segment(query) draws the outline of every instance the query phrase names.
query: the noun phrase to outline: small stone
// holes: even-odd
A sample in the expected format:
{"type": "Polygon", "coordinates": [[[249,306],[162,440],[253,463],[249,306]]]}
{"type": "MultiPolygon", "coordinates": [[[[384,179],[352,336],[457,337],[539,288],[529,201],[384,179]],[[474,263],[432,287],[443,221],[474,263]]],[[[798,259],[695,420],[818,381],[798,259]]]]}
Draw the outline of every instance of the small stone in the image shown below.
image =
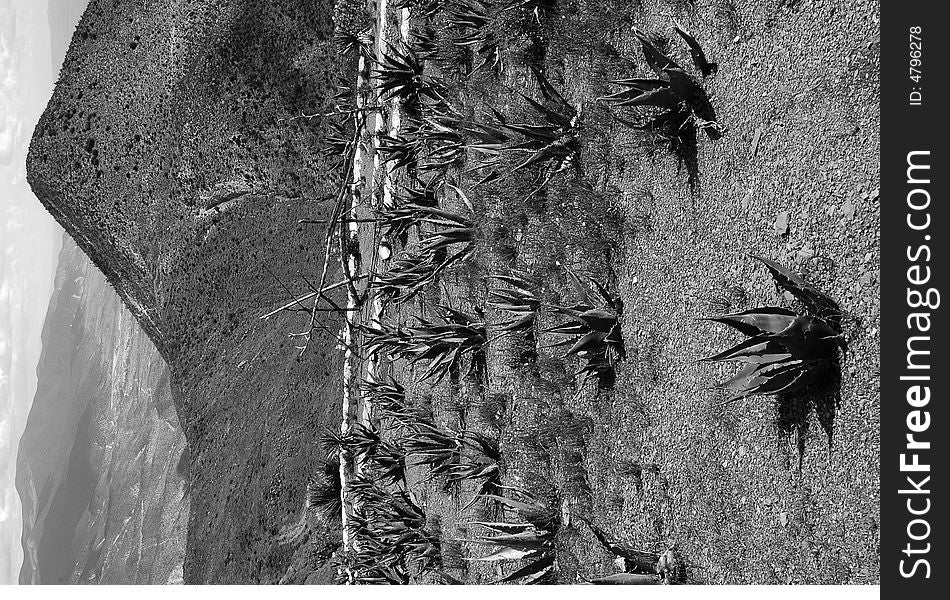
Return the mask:
{"type": "Polygon", "coordinates": [[[839,207],[839,212],[846,221],[850,220],[854,217],[855,213],[855,208],[854,204],[850,201],[846,201],[839,207]]]}
{"type": "Polygon", "coordinates": [[[798,251],[797,255],[799,262],[807,261],[814,257],[816,254],[814,250],[808,245],[806,245],[798,251]]]}
{"type": "Polygon", "coordinates": [[[750,153],[750,158],[756,155],[759,144],[763,131],[761,126],[756,129],[752,142],[752,145],[750,153]]]}
{"type": "Polygon", "coordinates": [[[779,514],[779,518],[780,522],[783,527],[787,527],[789,519],[788,518],[788,513],[784,511],[779,514]]]}
{"type": "Polygon", "coordinates": [[[789,211],[782,211],[777,214],[774,222],[773,223],[773,233],[777,236],[783,236],[788,234],[789,230],[789,211]]]}

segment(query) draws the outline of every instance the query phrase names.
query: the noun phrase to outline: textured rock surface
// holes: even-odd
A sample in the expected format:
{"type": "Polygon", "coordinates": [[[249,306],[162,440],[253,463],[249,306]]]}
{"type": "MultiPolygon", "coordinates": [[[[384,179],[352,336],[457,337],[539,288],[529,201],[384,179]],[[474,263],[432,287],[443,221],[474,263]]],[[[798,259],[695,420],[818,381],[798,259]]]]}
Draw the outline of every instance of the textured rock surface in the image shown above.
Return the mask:
{"type": "Polygon", "coordinates": [[[168,368],[161,356],[102,276],[70,239],[65,239],[43,333],[43,349],[38,368],[38,389],[18,453],[17,486],[23,504],[25,557],[20,576],[21,583],[165,583],[181,577],[187,517],[185,442],[172,403],[168,368]]]}
{"type": "Polygon", "coordinates": [[[321,230],[297,221],[324,217],[336,185],[320,158],[321,120],[294,118],[326,109],[327,89],[339,74],[333,43],[330,0],[121,2],[93,0],[77,28],[55,92],[35,132],[28,164],[30,182],[38,197],[105,274],[170,364],[173,399],[190,448],[191,506],[184,576],[186,582],[252,582],[305,581],[322,549],[306,535],[280,535],[302,521],[306,482],[319,457],[317,437],[322,427],[335,422],[339,380],[332,335],[320,334],[302,356],[286,333],[306,329],[306,315],[284,315],[262,323],[257,317],[287,300],[288,291],[305,292],[300,274],[319,273],[323,254],[321,230]]]}

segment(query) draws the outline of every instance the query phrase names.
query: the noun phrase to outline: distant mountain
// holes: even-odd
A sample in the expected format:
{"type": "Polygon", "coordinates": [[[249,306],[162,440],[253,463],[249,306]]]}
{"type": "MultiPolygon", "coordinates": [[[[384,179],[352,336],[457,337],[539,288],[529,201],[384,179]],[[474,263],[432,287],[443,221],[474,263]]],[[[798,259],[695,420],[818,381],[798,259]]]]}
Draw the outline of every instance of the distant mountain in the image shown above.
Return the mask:
{"type": "Polygon", "coordinates": [[[37,197],[104,274],[170,366],[174,403],[190,449],[190,508],[183,578],[186,583],[318,582],[333,539],[311,528],[294,535],[307,507],[307,481],[322,470],[321,430],[339,427],[341,392],[336,316],[325,314],[304,353],[287,333],[307,331],[310,315],[292,311],[263,321],[261,316],[308,289],[304,277],[321,273],[324,260],[323,229],[307,222],[329,218],[340,182],[323,150],[332,131],[329,120],[299,118],[329,106],[338,76],[356,72],[355,57],[343,58],[333,40],[333,0],[122,2],[92,0],[75,31],[54,93],[34,132],[27,164],[28,179],[37,197]]]}
{"type": "Polygon", "coordinates": [[[168,366],[104,278],[72,240],[66,237],[61,251],[54,287],[42,335],[43,347],[38,367],[37,392],[19,448],[16,485],[23,505],[23,534],[24,560],[20,575],[20,583],[71,583],[156,584],[180,581],[187,521],[187,458],[185,442],[172,401],[168,366]]]}

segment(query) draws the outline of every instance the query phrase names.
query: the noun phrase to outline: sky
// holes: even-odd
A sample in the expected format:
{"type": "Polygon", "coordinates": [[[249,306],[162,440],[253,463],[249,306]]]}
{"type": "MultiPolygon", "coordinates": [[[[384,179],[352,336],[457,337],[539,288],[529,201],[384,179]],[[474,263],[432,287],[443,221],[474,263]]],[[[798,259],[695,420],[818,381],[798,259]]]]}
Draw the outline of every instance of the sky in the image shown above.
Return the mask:
{"type": "MultiPolygon", "coordinates": [[[[52,52],[63,53],[62,41],[51,43],[48,0],[0,0],[0,584],[17,583],[22,559],[21,534],[22,526],[20,502],[15,487],[16,452],[36,389],[36,368],[41,349],[41,336],[63,233],[32,193],[26,180],[25,160],[33,129],[50,96],[62,56],[53,57],[52,52]]],[[[61,11],[64,0],[50,0],[52,10],[61,11]]],[[[65,0],[85,5],[86,0],[65,0]]]]}

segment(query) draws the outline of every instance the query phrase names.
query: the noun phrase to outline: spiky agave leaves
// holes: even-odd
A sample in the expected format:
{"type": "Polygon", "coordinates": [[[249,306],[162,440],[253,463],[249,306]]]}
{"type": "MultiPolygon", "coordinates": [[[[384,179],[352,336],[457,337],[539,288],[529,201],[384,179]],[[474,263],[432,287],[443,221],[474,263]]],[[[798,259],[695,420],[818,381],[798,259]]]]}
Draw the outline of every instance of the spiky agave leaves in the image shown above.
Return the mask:
{"type": "Polygon", "coordinates": [[[471,220],[466,217],[438,209],[430,208],[425,211],[422,222],[431,224],[437,227],[433,232],[421,239],[418,248],[419,253],[439,262],[438,271],[442,271],[450,265],[468,258],[473,252],[474,233],[475,229],[471,220]],[[443,260],[438,258],[441,252],[448,251],[450,247],[457,244],[462,248],[443,260]]]}
{"type": "Polygon", "coordinates": [[[361,582],[408,583],[411,571],[427,570],[439,562],[439,538],[437,530],[433,531],[423,510],[414,503],[409,493],[404,491],[390,492],[380,487],[373,481],[365,477],[359,477],[350,482],[348,490],[356,500],[354,513],[350,519],[350,534],[354,537],[357,556],[349,558],[353,563],[350,568],[359,573],[361,582]]]}
{"type": "Polygon", "coordinates": [[[438,45],[436,41],[436,32],[431,26],[425,25],[417,29],[414,28],[410,33],[408,44],[417,57],[423,60],[435,59],[438,60],[438,45]]]}
{"type": "Polygon", "coordinates": [[[515,524],[478,522],[476,524],[488,530],[490,534],[473,538],[466,541],[493,546],[493,550],[485,556],[464,559],[469,561],[492,562],[524,561],[527,563],[494,583],[521,582],[527,584],[540,583],[552,575],[555,569],[556,559],[553,535],[528,523],[519,523],[515,524]]]}
{"type": "Polygon", "coordinates": [[[485,322],[478,317],[447,307],[439,307],[439,312],[434,318],[416,317],[418,324],[404,327],[382,324],[378,327],[364,326],[360,328],[366,338],[367,352],[371,354],[378,351],[407,360],[410,364],[423,363],[427,366],[420,380],[434,379],[438,383],[447,373],[459,371],[463,360],[469,358],[469,367],[466,373],[479,372],[484,368],[484,345],[486,341],[485,322]]]}
{"type": "Polygon", "coordinates": [[[838,356],[839,348],[845,348],[840,325],[841,310],[834,301],[777,263],[757,256],[752,256],[767,267],[777,285],[799,299],[812,315],[802,314],[780,307],[762,307],[708,319],[733,327],[748,336],[742,342],[718,354],[702,359],[706,361],[733,361],[743,364],[737,375],[716,387],[731,392],[730,401],[756,394],[792,394],[825,379],[838,356]]]}
{"type": "Polygon", "coordinates": [[[501,56],[496,37],[490,26],[489,8],[485,3],[478,0],[457,0],[445,13],[448,25],[455,28],[459,33],[453,40],[454,44],[461,47],[472,48],[481,60],[472,72],[476,72],[486,67],[493,72],[501,70],[501,56]]]}
{"type": "Polygon", "coordinates": [[[418,464],[428,467],[435,476],[447,475],[451,466],[459,463],[461,459],[462,443],[460,434],[449,432],[445,432],[431,425],[422,425],[413,429],[401,440],[401,444],[409,457],[418,464]]]}
{"type": "Polygon", "coordinates": [[[436,383],[448,374],[460,372],[463,360],[468,359],[468,367],[463,377],[475,373],[483,373],[485,369],[485,357],[484,346],[487,340],[487,335],[484,320],[480,317],[447,307],[440,307],[439,313],[432,319],[416,317],[419,324],[408,328],[413,343],[403,354],[409,358],[410,364],[425,363],[426,367],[421,377],[423,381],[431,379],[436,383]]]}
{"type": "Polygon", "coordinates": [[[395,408],[400,409],[406,405],[406,394],[404,386],[391,377],[385,380],[371,381],[365,381],[360,384],[360,389],[364,393],[371,404],[384,411],[395,408]]]}
{"type": "Polygon", "coordinates": [[[326,460],[315,473],[309,479],[306,492],[306,503],[307,509],[315,514],[325,526],[340,522],[342,511],[342,499],[341,495],[342,485],[340,477],[340,465],[337,458],[326,460]]]}
{"type": "Polygon", "coordinates": [[[421,108],[424,102],[429,101],[439,104],[444,103],[444,86],[434,78],[425,73],[424,62],[411,47],[403,50],[388,44],[387,50],[376,68],[372,72],[381,96],[399,98],[407,110],[414,112],[421,108]]]}
{"type": "Polygon", "coordinates": [[[615,377],[614,368],[617,362],[626,358],[620,322],[623,306],[621,299],[613,295],[601,284],[590,278],[583,279],[569,271],[569,276],[579,297],[578,301],[572,306],[556,306],[555,311],[568,319],[560,324],[547,329],[546,332],[563,335],[567,338],[555,345],[562,346],[570,345],[565,356],[577,356],[584,361],[584,365],[577,375],[595,376],[602,387],[611,387],[615,377]]]}
{"type": "MultiPolygon", "coordinates": [[[[433,426],[430,419],[421,408],[411,406],[407,402],[404,387],[392,378],[387,381],[371,382],[363,383],[362,387],[369,399],[378,410],[381,417],[388,419],[403,428],[416,428],[422,426],[433,426]]],[[[404,449],[400,449],[404,455],[404,449]]]]}
{"type": "Polygon", "coordinates": [[[365,30],[358,33],[337,28],[334,34],[334,41],[339,51],[344,55],[356,54],[358,56],[369,56],[369,49],[373,43],[373,36],[371,30],[365,30]]]}
{"type": "Polygon", "coordinates": [[[384,440],[376,445],[374,452],[368,455],[368,461],[373,475],[377,480],[389,485],[395,485],[405,480],[406,468],[406,453],[400,446],[384,440]]]}
{"type": "Polygon", "coordinates": [[[352,451],[349,436],[338,429],[329,428],[323,431],[320,436],[320,443],[328,461],[335,460],[339,460],[340,454],[347,455],[352,451]]]}
{"type": "Polygon", "coordinates": [[[494,550],[484,556],[465,560],[485,562],[497,562],[522,561],[527,563],[496,582],[501,583],[521,582],[526,584],[546,582],[553,577],[556,567],[556,552],[554,539],[558,521],[556,513],[529,496],[524,501],[495,495],[485,495],[485,499],[495,500],[507,515],[516,514],[519,520],[515,522],[488,522],[480,521],[471,523],[489,531],[487,535],[479,536],[466,541],[493,546],[494,550]]]}
{"type": "Polygon", "coordinates": [[[420,166],[420,172],[432,172],[443,175],[451,167],[460,165],[465,160],[466,143],[459,120],[449,116],[437,116],[424,119],[420,129],[420,136],[425,142],[428,151],[420,166]]]}
{"type": "Polygon", "coordinates": [[[421,239],[413,253],[393,262],[386,273],[378,275],[372,283],[372,287],[379,290],[392,301],[397,303],[406,301],[414,297],[427,285],[435,280],[441,272],[455,264],[469,258],[474,253],[474,226],[468,217],[436,208],[416,205],[410,207],[396,208],[381,214],[384,224],[388,222],[396,226],[398,231],[404,231],[414,224],[428,224],[435,229],[421,239]]]}
{"type": "Polygon", "coordinates": [[[379,275],[372,281],[371,286],[394,303],[401,303],[412,299],[430,283],[434,281],[438,274],[438,266],[431,257],[417,254],[410,254],[393,261],[387,271],[379,275]]]}
{"type": "Polygon", "coordinates": [[[457,484],[467,480],[477,484],[474,502],[486,494],[493,493],[499,489],[500,479],[499,462],[501,458],[497,442],[484,434],[468,431],[455,432],[442,430],[429,423],[418,422],[400,439],[407,456],[413,458],[417,465],[427,466],[434,477],[441,477],[446,483],[457,484]]]}
{"type": "Polygon", "coordinates": [[[356,456],[369,455],[375,454],[381,442],[380,432],[372,424],[366,425],[359,423],[352,423],[348,429],[346,435],[346,444],[350,452],[356,456]]]}
{"type": "Polygon", "coordinates": [[[341,455],[350,457],[375,453],[381,441],[380,433],[375,427],[364,425],[360,423],[354,423],[347,428],[345,432],[335,429],[327,429],[320,435],[321,445],[329,461],[338,460],[341,455]]]}
{"type": "Polygon", "coordinates": [[[472,481],[476,483],[474,498],[463,509],[467,508],[484,496],[498,493],[501,485],[501,455],[497,440],[479,432],[466,431],[462,433],[463,459],[459,464],[452,466],[447,476],[449,481],[472,481]]]}
{"type": "Polygon", "coordinates": [[[526,152],[529,156],[512,168],[511,173],[517,172],[535,165],[543,165],[552,169],[549,176],[564,170],[574,162],[579,151],[580,115],[555,88],[540,70],[532,66],[531,68],[542,96],[544,102],[537,101],[527,96],[521,95],[544,121],[538,124],[521,124],[509,123],[499,112],[494,112],[499,121],[499,127],[510,133],[521,137],[522,141],[506,145],[502,150],[506,152],[526,152]]]}
{"type": "Polygon", "coordinates": [[[340,585],[407,585],[410,580],[409,574],[403,566],[388,558],[375,542],[367,540],[369,546],[358,551],[352,550],[341,551],[334,555],[331,564],[335,567],[336,575],[333,582],[340,585]]]}
{"type": "MultiPolygon", "coordinates": [[[[699,125],[713,141],[720,138],[723,132],[717,122],[702,117],[707,113],[701,99],[705,98],[701,91],[701,83],[673,60],[661,51],[641,31],[636,31],[647,63],[658,78],[639,78],[621,79],[613,81],[621,90],[600,98],[601,101],[621,107],[647,108],[655,109],[646,121],[640,123],[622,122],[633,127],[653,132],[673,140],[683,139],[686,128],[699,125]]],[[[694,38],[677,25],[675,30],[687,43],[697,66],[705,77],[718,69],[706,60],[701,48],[694,38]]]]}
{"type": "Polygon", "coordinates": [[[392,170],[404,169],[410,174],[414,172],[418,161],[418,157],[421,147],[421,140],[414,135],[396,136],[386,134],[379,136],[379,143],[377,150],[382,157],[382,162],[389,165],[392,170]]]}
{"type": "Polygon", "coordinates": [[[341,119],[330,121],[328,135],[324,136],[321,152],[322,155],[332,162],[335,168],[342,166],[351,143],[351,136],[347,129],[347,123],[341,119]]]}
{"type": "Polygon", "coordinates": [[[381,209],[377,213],[378,223],[383,227],[385,236],[389,239],[397,239],[405,241],[412,227],[419,225],[429,207],[415,204],[411,202],[404,202],[391,207],[381,209]]]}
{"type": "Polygon", "coordinates": [[[490,276],[489,278],[507,284],[511,287],[493,287],[489,292],[487,305],[492,308],[510,313],[512,317],[498,326],[504,332],[531,333],[533,330],[537,315],[542,303],[537,291],[540,287],[539,282],[526,272],[511,269],[510,274],[490,276]]]}

